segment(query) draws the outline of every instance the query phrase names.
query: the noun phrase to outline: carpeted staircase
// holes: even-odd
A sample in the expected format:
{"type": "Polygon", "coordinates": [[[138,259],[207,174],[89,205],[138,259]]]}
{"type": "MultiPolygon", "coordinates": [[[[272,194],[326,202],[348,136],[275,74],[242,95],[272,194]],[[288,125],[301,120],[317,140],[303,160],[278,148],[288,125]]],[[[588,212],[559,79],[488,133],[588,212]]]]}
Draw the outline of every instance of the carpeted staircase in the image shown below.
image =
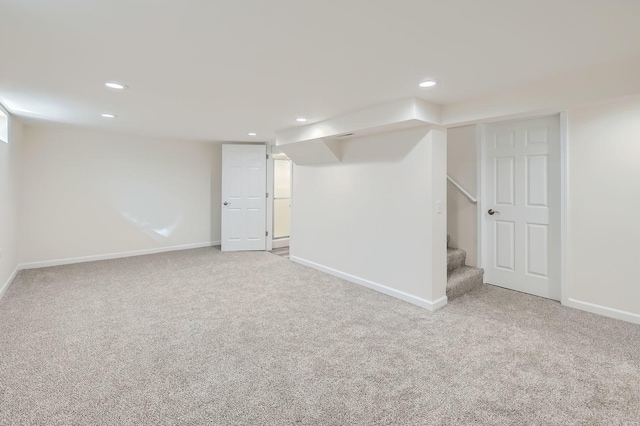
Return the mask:
{"type": "Polygon", "coordinates": [[[466,293],[477,287],[483,283],[483,277],[484,271],[483,269],[470,266],[466,266],[466,252],[461,249],[449,247],[450,236],[447,237],[447,273],[448,277],[447,282],[446,294],[449,301],[466,293]]]}

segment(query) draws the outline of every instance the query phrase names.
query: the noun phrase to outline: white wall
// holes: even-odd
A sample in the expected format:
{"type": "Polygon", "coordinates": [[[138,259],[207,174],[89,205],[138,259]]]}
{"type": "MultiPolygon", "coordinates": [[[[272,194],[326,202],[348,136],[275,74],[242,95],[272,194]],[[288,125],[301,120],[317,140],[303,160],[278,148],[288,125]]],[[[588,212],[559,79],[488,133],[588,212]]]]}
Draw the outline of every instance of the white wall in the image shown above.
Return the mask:
{"type": "Polygon", "coordinates": [[[637,266],[640,256],[640,96],[615,99],[587,107],[571,109],[568,113],[569,130],[568,143],[568,202],[567,277],[569,305],[640,323],[640,277],[637,266]],[[623,311],[633,315],[621,314],[615,310],[623,311]]]}
{"type": "Polygon", "coordinates": [[[508,90],[491,93],[485,96],[443,106],[441,125],[448,127],[474,123],[485,120],[526,118],[548,114],[554,114],[571,106],[628,95],[640,92],[640,56],[640,54],[626,59],[597,64],[584,68],[568,70],[561,74],[551,75],[508,90]]]}
{"type": "Polygon", "coordinates": [[[8,143],[0,141],[0,249],[2,253],[0,260],[0,297],[5,291],[13,277],[18,261],[18,234],[17,230],[18,216],[18,193],[19,171],[19,151],[22,141],[22,124],[9,114],[9,139],[8,143]]]}
{"type": "Polygon", "coordinates": [[[125,136],[50,125],[25,126],[22,157],[20,248],[20,261],[27,263],[112,254],[220,241],[220,206],[221,144],[125,136]]]}
{"type": "Polygon", "coordinates": [[[342,163],[316,166],[294,166],[292,207],[291,258],[420,305],[430,308],[430,303],[445,296],[446,280],[446,138],[444,131],[425,128],[418,128],[391,133],[345,140],[340,143],[342,163]],[[435,214],[435,201],[442,201],[443,214],[435,214]]]}
{"type": "MultiPolygon", "coordinates": [[[[447,173],[466,190],[477,199],[477,166],[476,125],[471,125],[447,129],[447,173]]],[[[477,206],[469,201],[453,184],[447,183],[447,230],[451,237],[450,246],[463,249],[467,252],[466,265],[477,266],[477,206]]]]}

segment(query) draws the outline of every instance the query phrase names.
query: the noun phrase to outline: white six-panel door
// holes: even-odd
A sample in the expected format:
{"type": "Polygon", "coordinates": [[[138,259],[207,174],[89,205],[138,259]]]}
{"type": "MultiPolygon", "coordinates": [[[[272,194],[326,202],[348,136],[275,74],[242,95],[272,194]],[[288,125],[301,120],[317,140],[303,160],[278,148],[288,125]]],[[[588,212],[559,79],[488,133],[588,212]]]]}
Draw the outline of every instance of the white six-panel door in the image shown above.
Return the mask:
{"type": "Polygon", "coordinates": [[[222,212],[221,251],[258,250],[266,250],[266,145],[253,145],[223,144],[222,149],[222,212]]]}
{"type": "Polygon", "coordinates": [[[556,300],[560,299],[560,131],[558,115],[544,118],[488,124],[483,126],[483,140],[484,170],[482,196],[482,263],[485,270],[485,282],[499,286],[556,300]]]}

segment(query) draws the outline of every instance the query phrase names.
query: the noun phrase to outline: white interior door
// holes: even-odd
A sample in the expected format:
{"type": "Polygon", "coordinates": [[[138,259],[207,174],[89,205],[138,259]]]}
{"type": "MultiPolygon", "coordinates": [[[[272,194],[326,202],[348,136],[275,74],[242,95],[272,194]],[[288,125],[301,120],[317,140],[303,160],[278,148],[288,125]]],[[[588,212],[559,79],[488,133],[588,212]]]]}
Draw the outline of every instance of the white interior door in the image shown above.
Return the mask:
{"type": "Polygon", "coordinates": [[[484,166],[482,204],[482,263],[485,270],[485,282],[499,286],[556,300],[560,299],[560,137],[559,116],[489,124],[484,126],[483,143],[484,166]]]}
{"type": "Polygon", "coordinates": [[[221,247],[222,251],[258,250],[266,250],[266,145],[259,145],[223,144],[222,149],[222,212],[221,247]]]}

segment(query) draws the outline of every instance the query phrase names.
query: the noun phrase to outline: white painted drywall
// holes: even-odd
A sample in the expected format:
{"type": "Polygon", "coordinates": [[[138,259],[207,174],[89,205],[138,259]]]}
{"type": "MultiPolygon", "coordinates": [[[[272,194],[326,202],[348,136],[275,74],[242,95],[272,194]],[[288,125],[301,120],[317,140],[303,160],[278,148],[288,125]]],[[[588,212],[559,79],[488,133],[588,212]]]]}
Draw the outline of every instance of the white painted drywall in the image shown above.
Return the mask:
{"type": "Polygon", "coordinates": [[[49,125],[27,125],[24,130],[22,157],[20,248],[22,263],[40,262],[204,243],[220,240],[220,214],[221,144],[128,136],[49,125]]]}
{"type": "Polygon", "coordinates": [[[640,73],[640,56],[636,55],[631,58],[593,65],[585,68],[569,69],[561,74],[553,75],[502,91],[490,93],[485,96],[443,106],[441,125],[449,127],[475,123],[479,121],[523,118],[556,113],[576,105],[623,96],[640,92],[640,81],[637,77],[640,73]]]}
{"type": "Polygon", "coordinates": [[[619,98],[586,107],[571,109],[568,113],[569,130],[568,141],[568,212],[567,267],[568,297],[574,301],[592,304],[636,314],[640,323],[640,282],[637,265],[640,255],[640,166],[640,96],[619,98]]]}
{"type": "Polygon", "coordinates": [[[406,128],[419,127],[440,123],[441,119],[441,106],[416,98],[408,98],[358,110],[322,121],[302,126],[296,126],[276,132],[276,145],[296,163],[296,158],[291,156],[286,145],[302,142],[308,143],[317,140],[329,140],[347,133],[355,133],[361,136],[378,133],[391,132],[406,128]]]}
{"type": "MultiPolygon", "coordinates": [[[[447,230],[451,237],[450,246],[463,249],[467,252],[466,265],[477,266],[477,205],[472,203],[452,183],[447,184],[447,230]]],[[[476,125],[461,126],[447,129],[447,173],[468,192],[477,198],[477,168],[476,125]]]]}
{"type": "MultiPolygon", "coordinates": [[[[0,142],[0,250],[2,250],[2,257],[0,257],[0,297],[6,289],[16,269],[18,261],[18,193],[19,171],[19,152],[22,141],[22,124],[14,116],[7,114],[9,121],[9,132],[8,143],[0,142]]],[[[5,109],[0,110],[6,113],[5,109]]]]}
{"type": "Polygon", "coordinates": [[[292,207],[291,256],[352,278],[356,282],[368,282],[383,286],[413,298],[433,302],[445,296],[446,280],[446,131],[424,127],[345,140],[340,143],[341,163],[311,166],[294,166],[292,207]],[[436,201],[442,202],[442,214],[436,214],[436,201]]]}

